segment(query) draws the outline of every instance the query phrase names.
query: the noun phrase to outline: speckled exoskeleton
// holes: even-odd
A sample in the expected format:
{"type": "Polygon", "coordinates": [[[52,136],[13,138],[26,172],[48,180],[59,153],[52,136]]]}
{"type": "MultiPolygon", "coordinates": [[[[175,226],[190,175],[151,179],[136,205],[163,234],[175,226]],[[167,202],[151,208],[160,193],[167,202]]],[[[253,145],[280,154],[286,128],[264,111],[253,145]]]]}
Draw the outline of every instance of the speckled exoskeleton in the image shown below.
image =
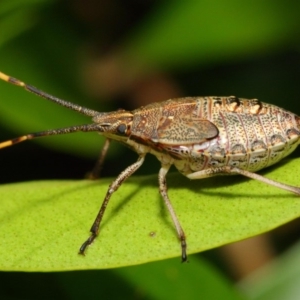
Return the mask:
{"type": "Polygon", "coordinates": [[[95,131],[107,138],[97,164],[90,177],[96,177],[108,149],[110,140],[115,140],[127,145],[139,155],[136,162],[126,168],[110,185],[98,214],[91,228],[91,235],[80,247],[79,254],[85,254],[86,249],[98,235],[101,221],[106,208],[111,196],[127,178],[131,176],[143,163],[147,153],[154,154],[161,163],[161,167],[158,174],[160,193],[169,211],[181,243],[182,261],[187,260],[185,235],[169,199],[167,191],[166,175],[172,164],[184,175],[191,179],[197,179],[220,175],[240,174],[300,195],[300,188],[277,182],[254,173],[259,170],[274,164],[292,152],[298,146],[300,133],[300,118],[296,115],[277,106],[261,102],[256,99],[251,100],[234,97],[191,97],[175,99],[148,105],[132,111],[120,110],[112,112],[103,113],[74,104],[55,97],[0,72],[0,79],[22,87],[29,91],[55,103],[91,117],[93,122],[89,124],[68,127],[28,134],[11,140],[0,143],[0,149],[27,140],[43,136],[65,134],[81,131],[85,132],[95,131]]]}

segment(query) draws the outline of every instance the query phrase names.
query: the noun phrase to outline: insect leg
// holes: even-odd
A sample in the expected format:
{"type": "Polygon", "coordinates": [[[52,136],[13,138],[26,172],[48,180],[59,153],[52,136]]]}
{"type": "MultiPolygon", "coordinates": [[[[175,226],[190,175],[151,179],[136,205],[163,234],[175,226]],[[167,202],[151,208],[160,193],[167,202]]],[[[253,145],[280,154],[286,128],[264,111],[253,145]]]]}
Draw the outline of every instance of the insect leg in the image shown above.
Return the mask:
{"type": "Polygon", "coordinates": [[[253,179],[255,179],[270,185],[289,191],[298,195],[300,195],[300,188],[275,181],[265,177],[258,174],[254,173],[241,169],[234,167],[232,169],[231,167],[230,173],[237,173],[253,179]]]}
{"type": "Polygon", "coordinates": [[[181,243],[182,254],[181,259],[182,257],[182,262],[186,262],[187,260],[186,247],[187,249],[186,239],[185,234],[182,228],[168,196],[167,190],[166,175],[170,167],[170,165],[162,165],[161,169],[160,169],[158,177],[159,183],[159,190],[162,197],[163,198],[171,217],[176,229],[177,233],[178,236],[181,243]]]}
{"type": "Polygon", "coordinates": [[[107,206],[112,194],[120,187],[122,183],[134,173],[143,163],[145,158],[145,154],[141,154],[143,155],[140,155],[137,161],[128,167],[123,171],[119,175],[111,184],[109,187],[103,202],[94,222],[90,230],[91,234],[89,238],[83,243],[79,250],[79,254],[80,254],[84,255],[87,247],[93,243],[99,232],[100,224],[101,222],[107,206]]]}
{"type": "Polygon", "coordinates": [[[100,154],[96,163],[94,167],[91,172],[89,172],[86,176],[86,178],[93,180],[94,180],[100,177],[100,173],[102,169],[104,161],[105,158],[110,145],[110,139],[106,138],[108,139],[106,139],[100,154]]]}
{"type": "Polygon", "coordinates": [[[217,175],[226,174],[240,174],[247,177],[257,180],[270,185],[289,191],[298,195],[300,195],[300,188],[293,186],[288,185],[265,177],[261,175],[254,173],[235,167],[227,166],[223,166],[225,167],[213,168],[204,170],[187,175],[188,178],[192,179],[196,179],[205,178],[217,175]]]}

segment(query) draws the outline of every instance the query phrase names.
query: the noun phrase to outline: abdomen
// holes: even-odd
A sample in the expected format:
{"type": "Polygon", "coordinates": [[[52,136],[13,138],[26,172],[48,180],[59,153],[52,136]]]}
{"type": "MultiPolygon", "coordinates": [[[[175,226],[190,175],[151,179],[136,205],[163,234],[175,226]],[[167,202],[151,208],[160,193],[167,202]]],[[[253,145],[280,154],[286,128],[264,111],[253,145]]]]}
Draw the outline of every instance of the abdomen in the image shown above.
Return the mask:
{"type": "Polygon", "coordinates": [[[200,114],[215,124],[219,131],[219,136],[207,142],[207,147],[201,147],[204,145],[194,145],[191,153],[191,157],[188,164],[183,168],[182,164],[178,164],[179,168],[186,174],[191,172],[198,171],[205,169],[227,165],[231,165],[254,172],[261,169],[276,163],[289,154],[297,147],[299,139],[299,117],[290,112],[273,105],[264,103],[256,100],[239,99],[235,97],[206,97],[201,99],[203,105],[200,114]]]}

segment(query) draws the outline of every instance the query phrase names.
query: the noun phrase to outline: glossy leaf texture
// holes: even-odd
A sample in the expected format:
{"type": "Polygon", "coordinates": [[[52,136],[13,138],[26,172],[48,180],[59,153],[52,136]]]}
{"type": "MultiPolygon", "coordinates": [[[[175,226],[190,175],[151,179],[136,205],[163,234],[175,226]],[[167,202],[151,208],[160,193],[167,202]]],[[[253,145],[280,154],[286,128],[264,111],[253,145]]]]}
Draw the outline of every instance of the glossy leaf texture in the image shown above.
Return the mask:
{"type": "MultiPolygon", "coordinates": [[[[100,235],[84,256],[78,255],[78,249],[88,236],[90,228],[106,192],[111,179],[102,179],[98,181],[41,181],[3,185],[0,187],[1,207],[0,238],[2,242],[0,265],[2,270],[27,271],[52,271],[111,268],[134,265],[174,257],[180,262],[180,246],[169,215],[158,192],[157,177],[153,176],[133,177],[127,180],[112,197],[103,220],[100,235]]],[[[169,195],[181,223],[186,233],[188,245],[188,253],[191,254],[250,237],[272,229],[295,218],[300,215],[300,199],[296,196],[280,189],[252,180],[245,179],[239,176],[227,176],[191,181],[176,173],[168,176],[169,195]]],[[[300,159],[286,163],[263,172],[267,177],[293,185],[297,185],[300,171],[300,159]]]]}

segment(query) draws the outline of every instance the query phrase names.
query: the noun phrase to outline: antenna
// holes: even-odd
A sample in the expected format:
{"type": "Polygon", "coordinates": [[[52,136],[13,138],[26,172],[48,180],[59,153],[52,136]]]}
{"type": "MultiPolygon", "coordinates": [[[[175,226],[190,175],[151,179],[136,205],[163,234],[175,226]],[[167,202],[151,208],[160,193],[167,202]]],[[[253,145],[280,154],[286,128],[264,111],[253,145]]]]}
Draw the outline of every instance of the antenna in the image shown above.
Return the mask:
{"type": "Polygon", "coordinates": [[[13,84],[17,86],[22,87],[26,90],[55,103],[65,107],[72,110],[76,111],[84,115],[93,117],[98,114],[100,113],[96,111],[85,107],[80,106],[64,100],[56,97],[40,90],[33,86],[25,83],[15,78],[9,76],[1,72],[0,73],[0,79],[9,83],[13,84]]]}

